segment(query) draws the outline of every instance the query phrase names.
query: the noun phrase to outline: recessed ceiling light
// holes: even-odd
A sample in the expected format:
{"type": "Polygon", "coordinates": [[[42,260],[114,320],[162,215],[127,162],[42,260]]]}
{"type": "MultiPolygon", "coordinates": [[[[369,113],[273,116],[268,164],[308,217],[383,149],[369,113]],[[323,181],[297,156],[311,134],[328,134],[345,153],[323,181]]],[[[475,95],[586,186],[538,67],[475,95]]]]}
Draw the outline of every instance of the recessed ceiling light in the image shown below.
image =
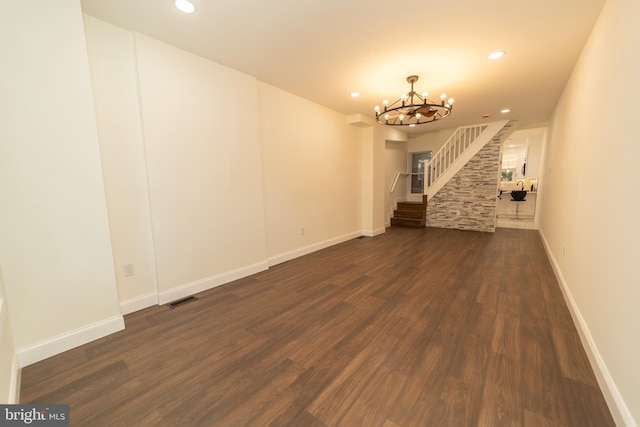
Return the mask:
{"type": "Polygon", "coordinates": [[[497,51],[492,53],[487,57],[491,60],[499,59],[500,58],[505,55],[505,52],[503,51],[497,51]]]}
{"type": "Polygon", "coordinates": [[[185,13],[194,13],[196,8],[194,4],[187,0],[175,0],[174,3],[176,7],[177,8],[181,11],[185,13]]]}
{"type": "Polygon", "coordinates": [[[361,95],[357,92],[353,92],[349,95],[354,98],[355,98],[360,96],[361,95]]]}
{"type": "Polygon", "coordinates": [[[507,113],[511,112],[510,111],[510,109],[502,109],[500,112],[504,114],[507,113]]]}

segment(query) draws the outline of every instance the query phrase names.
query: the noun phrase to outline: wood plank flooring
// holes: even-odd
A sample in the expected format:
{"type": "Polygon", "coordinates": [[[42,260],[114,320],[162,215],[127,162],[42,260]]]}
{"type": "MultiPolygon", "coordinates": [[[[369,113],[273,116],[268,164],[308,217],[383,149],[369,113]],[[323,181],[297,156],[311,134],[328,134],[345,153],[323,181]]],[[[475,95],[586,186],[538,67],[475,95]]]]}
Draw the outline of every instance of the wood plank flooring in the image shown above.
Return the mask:
{"type": "Polygon", "coordinates": [[[356,239],[274,267],[262,273],[198,294],[199,299],[173,309],[158,305],[126,316],[126,330],[22,369],[21,403],[69,403],[72,426],[348,426],[385,427],[434,426],[614,426],[536,231],[499,229],[494,234],[432,228],[406,229],[392,227],[383,236],[356,239]]]}

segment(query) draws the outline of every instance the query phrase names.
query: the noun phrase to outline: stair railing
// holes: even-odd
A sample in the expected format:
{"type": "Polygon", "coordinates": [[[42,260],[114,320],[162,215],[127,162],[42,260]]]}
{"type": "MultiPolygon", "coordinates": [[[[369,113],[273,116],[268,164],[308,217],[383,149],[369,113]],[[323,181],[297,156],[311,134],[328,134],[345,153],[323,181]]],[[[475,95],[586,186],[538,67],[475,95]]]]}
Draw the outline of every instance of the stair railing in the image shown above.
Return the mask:
{"type": "Polygon", "coordinates": [[[426,168],[427,171],[426,190],[434,184],[442,175],[462,154],[488,126],[486,125],[473,125],[467,126],[459,127],[436,154],[431,159],[426,168]]]}
{"type": "Polygon", "coordinates": [[[394,179],[392,184],[390,188],[390,193],[394,193],[395,189],[400,178],[400,177],[405,176],[403,177],[407,178],[412,175],[411,173],[397,172],[394,179]]]}
{"type": "Polygon", "coordinates": [[[504,139],[514,130],[517,122],[505,120],[476,125],[459,127],[437,153],[432,158],[425,168],[427,175],[424,194],[430,199],[469,161],[490,141],[496,138],[504,139]]]}
{"type": "Polygon", "coordinates": [[[390,193],[393,193],[395,190],[395,188],[399,179],[401,175],[401,172],[397,172],[395,176],[394,180],[390,188],[390,193]]]}

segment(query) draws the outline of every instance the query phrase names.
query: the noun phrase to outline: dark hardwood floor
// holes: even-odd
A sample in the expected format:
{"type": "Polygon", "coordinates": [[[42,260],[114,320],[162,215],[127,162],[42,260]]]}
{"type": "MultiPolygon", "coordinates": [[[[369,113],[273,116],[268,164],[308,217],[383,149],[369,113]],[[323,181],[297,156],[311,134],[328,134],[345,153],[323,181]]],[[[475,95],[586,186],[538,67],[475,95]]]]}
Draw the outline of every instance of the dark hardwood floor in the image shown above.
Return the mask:
{"type": "Polygon", "coordinates": [[[157,306],[126,316],[126,330],[22,369],[21,403],[69,403],[72,426],[379,426],[554,426],[601,427],[614,425],[536,231],[499,229],[494,234],[430,228],[418,229],[391,228],[383,236],[356,239],[274,267],[262,273],[198,294],[199,299],[173,309],[157,306]]]}

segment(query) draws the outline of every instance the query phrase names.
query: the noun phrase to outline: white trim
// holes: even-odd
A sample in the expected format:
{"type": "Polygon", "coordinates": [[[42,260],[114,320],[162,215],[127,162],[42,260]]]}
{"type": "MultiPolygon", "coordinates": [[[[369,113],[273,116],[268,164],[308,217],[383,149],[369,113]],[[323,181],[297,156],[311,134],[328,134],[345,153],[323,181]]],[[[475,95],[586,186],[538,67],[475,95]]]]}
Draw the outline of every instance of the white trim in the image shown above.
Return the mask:
{"type": "Polygon", "coordinates": [[[21,377],[21,372],[19,358],[17,353],[14,353],[11,369],[11,374],[10,381],[9,385],[8,404],[19,404],[19,396],[21,377]]]}
{"type": "Polygon", "coordinates": [[[368,116],[361,114],[356,114],[347,116],[347,123],[361,128],[370,127],[374,126],[376,124],[375,120],[368,116]]]}
{"type": "Polygon", "coordinates": [[[160,292],[158,296],[159,304],[165,304],[187,296],[207,290],[251,275],[266,270],[269,266],[266,260],[251,265],[227,272],[201,279],[175,287],[166,291],[160,292]]]}
{"type": "Polygon", "coordinates": [[[615,421],[617,425],[629,427],[638,427],[613,380],[591,334],[587,324],[576,303],[565,280],[558,263],[551,251],[547,241],[542,230],[539,230],[539,234],[543,243],[545,250],[550,261],[564,297],[570,311],[572,318],[580,337],[601,390],[615,421]]]}
{"type": "MultiPolygon", "coordinates": [[[[268,259],[269,266],[273,266],[314,252],[323,249],[345,242],[364,235],[374,235],[376,234],[367,234],[367,230],[362,232],[355,232],[346,234],[338,237],[313,244],[295,250],[270,257],[268,259]]],[[[382,233],[384,232],[384,228],[382,228],[382,233]]]]}
{"type": "Polygon", "coordinates": [[[143,295],[120,302],[120,309],[122,314],[125,315],[153,306],[158,304],[158,297],[156,293],[152,293],[143,295]]]}
{"type": "Polygon", "coordinates": [[[17,351],[21,368],[74,348],[124,329],[124,319],[120,314],[111,318],[85,326],[69,332],[43,341],[34,345],[28,347],[22,348],[17,351]]]}
{"type": "MultiPolygon", "coordinates": [[[[406,196],[404,197],[398,197],[394,198],[393,205],[392,203],[391,209],[387,214],[386,220],[385,223],[385,228],[390,227],[391,225],[391,220],[394,216],[395,210],[397,210],[398,203],[402,202],[406,202],[409,201],[406,196]]],[[[378,234],[373,234],[375,235],[382,234],[384,231],[382,233],[378,231],[381,229],[377,229],[372,232],[378,232],[378,234]]],[[[369,236],[373,237],[371,236],[373,235],[367,234],[363,230],[363,235],[369,236]]],[[[420,199],[416,201],[422,201],[422,199],[420,199]]]]}
{"type": "MultiPolygon", "coordinates": [[[[386,232],[386,228],[384,227],[382,228],[380,228],[372,230],[363,230],[362,233],[363,236],[372,237],[382,234],[386,232]]],[[[389,227],[390,225],[390,219],[389,221],[389,227]]]]}

